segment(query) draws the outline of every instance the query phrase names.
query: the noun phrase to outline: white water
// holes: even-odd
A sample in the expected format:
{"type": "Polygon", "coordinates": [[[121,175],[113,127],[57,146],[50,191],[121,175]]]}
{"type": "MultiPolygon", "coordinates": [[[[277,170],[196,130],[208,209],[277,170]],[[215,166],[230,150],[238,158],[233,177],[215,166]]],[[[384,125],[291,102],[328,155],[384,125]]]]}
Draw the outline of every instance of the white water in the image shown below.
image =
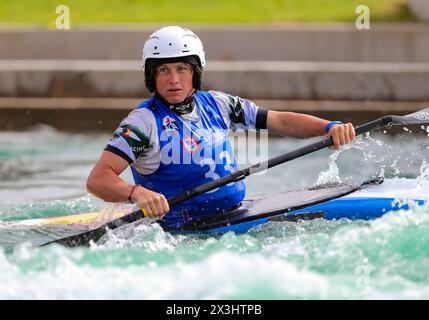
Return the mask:
{"type": "MultiPolygon", "coordinates": [[[[371,222],[332,221],[318,220],[295,223],[270,223],[256,228],[243,235],[228,233],[220,237],[207,236],[173,235],[163,232],[157,225],[137,227],[130,239],[124,240],[112,234],[105,241],[91,247],[74,249],[52,246],[36,249],[23,245],[12,252],[0,251],[0,299],[222,299],[239,298],[282,299],[428,299],[429,292],[429,209],[425,207],[388,215],[371,222]]],[[[85,179],[107,140],[109,135],[67,135],[44,129],[28,133],[0,133],[0,218],[27,218],[85,211],[100,208],[102,202],[85,193],[85,179]]],[[[427,160],[429,155],[427,139],[404,132],[404,136],[391,137],[387,135],[373,136],[360,141],[340,152],[323,150],[268,170],[264,175],[247,177],[248,196],[267,194],[293,188],[313,185],[321,181],[340,181],[361,180],[383,175],[387,180],[381,191],[408,197],[427,194],[429,175],[427,160]]],[[[309,141],[283,139],[270,141],[269,150],[271,157],[307,144],[309,141]]],[[[0,232],[2,240],[20,235],[0,232]]],[[[131,179],[128,172],[123,178],[131,179]]]]}

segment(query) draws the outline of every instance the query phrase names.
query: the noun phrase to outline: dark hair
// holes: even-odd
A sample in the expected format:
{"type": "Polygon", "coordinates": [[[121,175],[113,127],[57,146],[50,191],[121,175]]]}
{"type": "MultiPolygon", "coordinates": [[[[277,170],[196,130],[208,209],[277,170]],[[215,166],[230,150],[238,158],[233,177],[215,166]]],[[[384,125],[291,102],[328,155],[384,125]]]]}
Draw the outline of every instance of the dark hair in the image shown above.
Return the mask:
{"type": "Polygon", "coordinates": [[[148,90],[152,93],[156,91],[156,84],[155,79],[158,66],[165,63],[182,62],[187,63],[191,65],[193,70],[193,88],[197,90],[201,90],[202,77],[202,73],[203,69],[200,62],[198,56],[189,56],[187,57],[168,58],[158,59],[147,59],[145,67],[145,84],[148,90]]]}

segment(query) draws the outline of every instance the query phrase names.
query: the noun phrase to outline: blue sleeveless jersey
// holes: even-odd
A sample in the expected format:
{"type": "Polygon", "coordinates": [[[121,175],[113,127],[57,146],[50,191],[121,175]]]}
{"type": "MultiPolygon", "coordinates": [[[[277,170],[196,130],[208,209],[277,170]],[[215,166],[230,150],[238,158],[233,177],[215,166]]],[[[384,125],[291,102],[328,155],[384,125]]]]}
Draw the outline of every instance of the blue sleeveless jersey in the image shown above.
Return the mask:
{"type": "MultiPolygon", "coordinates": [[[[141,103],[137,108],[149,108],[156,118],[161,152],[161,160],[159,168],[153,173],[148,175],[142,175],[135,168],[131,167],[135,183],[162,194],[167,198],[229,174],[237,169],[232,150],[228,137],[228,128],[215,101],[210,93],[198,91],[195,96],[196,106],[199,116],[197,121],[184,120],[160,101],[154,98],[149,99],[141,103]]],[[[189,200],[171,207],[168,213],[160,222],[166,229],[178,229],[187,222],[208,214],[215,214],[238,205],[245,198],[245,186],[243,180],[229,184],[193,198],[189,200]]]]}

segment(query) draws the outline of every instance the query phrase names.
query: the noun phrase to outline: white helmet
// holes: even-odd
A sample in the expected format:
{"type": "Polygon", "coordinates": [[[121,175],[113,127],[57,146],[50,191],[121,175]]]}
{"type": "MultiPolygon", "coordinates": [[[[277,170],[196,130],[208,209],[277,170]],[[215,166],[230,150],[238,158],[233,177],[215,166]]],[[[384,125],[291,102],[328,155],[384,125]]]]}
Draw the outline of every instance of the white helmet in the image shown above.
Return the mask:
{"type": "Polygon", "coordinates": [[[198,58],[200,67],[204,67],[206,63],[205,60],[205,55],[202,42],[197,35],[188,29],[177,26],[166,26],[154,32],[145,43],[143,50],[143,68],[146,70],[148,59],[153,59],[176,58],[182,57],[195,56],[198,58]]]}
{"type": "Polygon", "coordinates": [[[203,67],[206,65],[203,45],[199,38],[193,32],[188,29],[176,26],[166,26],[154,32],[144,44],[142,57],[145,76],[145,82],[146,86],[150,92],[156,91],[155,78],[154,71],[157,65],[163,63],[183,61],[194,65],[193,80],[194,89],[201,90],[201,75],[203,67]]]}

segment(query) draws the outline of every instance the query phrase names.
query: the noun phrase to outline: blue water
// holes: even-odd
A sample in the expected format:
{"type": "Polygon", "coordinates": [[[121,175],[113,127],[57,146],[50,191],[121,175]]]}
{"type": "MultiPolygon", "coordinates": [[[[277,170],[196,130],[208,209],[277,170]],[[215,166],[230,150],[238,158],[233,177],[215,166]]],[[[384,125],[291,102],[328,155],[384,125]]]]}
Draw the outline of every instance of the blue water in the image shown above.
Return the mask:
{"type": "MultiPolygon", "coordinates": [[[[386,215],[374,221],[328,221],[320,219],[295,223],[287,222],[271,222],[253,229],[242,235],[228,233],[221,236],[199,235],[173,235],[165,232],[157,225],[141,225],[118,234],[112,233],[89,248],[66,248],[56,245],[36,249],[25,241],[53,236],[65,230],[45,227],[33,230],[0,229],[0,299],[7,299],[298,299],[429,299],[429,208],[423,207],[386,215]]],[[[113,207],[86,193],[84,181],[110,136],[105,134],[66,134],[44,127],[27,132],[0,132],[0,220],[7,221],[101,210],[108,211],[113,207]]],[[[268,194],[297,187],[310,186],[319,182],[360,180],[382,175],[398,186],[404,182],[419,185],[428,193],[429,167],[426,162],[429,157],[429,136],[405,131],[401,135],[379,134],[361,139],[341,152],[322,150],[267,171],[263,174],[247,178],[248,196],[268,194]]],[[[269,156],[278,155],[309,143],[305,141],[282,138],[269,140],[267,145],[269,156]]],[[[121,178],[131,181],[131,173],[125,172],[121,178]]],[[[243,144],[239,144],[235,152],[243,152],[243,144]]],[[[250,144],[248,150],[256,150],[258,145],[250,144]]]]}

